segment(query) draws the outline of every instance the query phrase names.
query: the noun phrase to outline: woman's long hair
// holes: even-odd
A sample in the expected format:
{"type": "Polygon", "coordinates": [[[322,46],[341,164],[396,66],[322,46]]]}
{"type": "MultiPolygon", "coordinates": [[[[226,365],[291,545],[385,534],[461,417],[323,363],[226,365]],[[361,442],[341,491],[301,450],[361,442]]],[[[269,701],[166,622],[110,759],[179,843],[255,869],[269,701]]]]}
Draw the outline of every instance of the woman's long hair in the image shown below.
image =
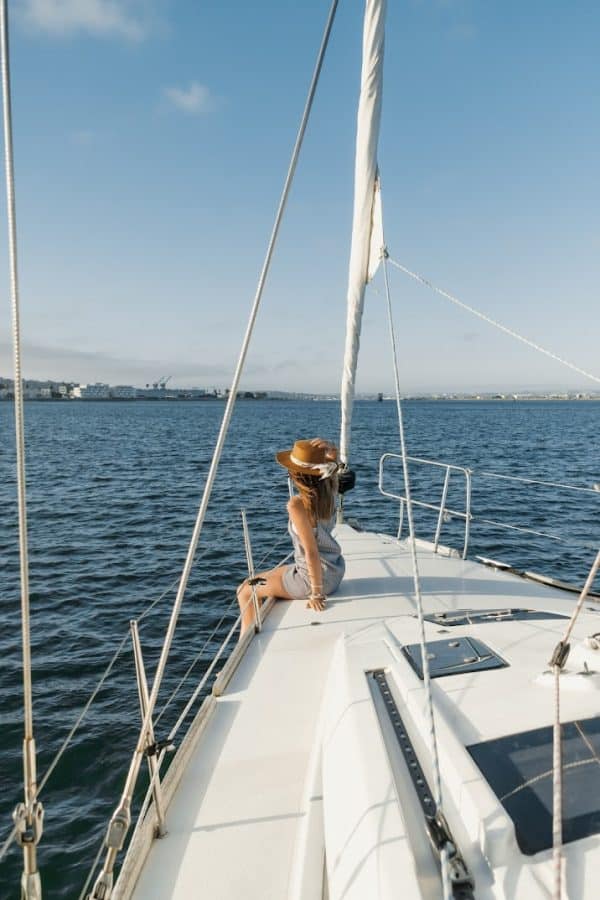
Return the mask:
{"type": "Polygon", "coordinates": [[[338,483],[337,474],[323,480],[316,476],[302,474],[291,472],[292,481],[297,488],[303,504],[314,526],[319,521],[329,521],[335,512],[338,483]]]}

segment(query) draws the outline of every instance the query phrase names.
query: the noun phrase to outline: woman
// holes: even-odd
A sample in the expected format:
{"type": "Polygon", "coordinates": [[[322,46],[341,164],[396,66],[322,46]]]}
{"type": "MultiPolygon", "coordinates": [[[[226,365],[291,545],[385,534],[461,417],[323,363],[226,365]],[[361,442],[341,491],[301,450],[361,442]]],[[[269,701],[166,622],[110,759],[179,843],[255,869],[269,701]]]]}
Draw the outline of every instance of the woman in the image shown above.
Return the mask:
{"type": "MultiPolygon", "coordinates": [[[[257,575],[262,581],[254,587],[260,602],[269,596],[289,600],[306,600],[307,608],[319,611],[324,611],[327,595],[336,591],[344,575],[345,566],[340,547],[331,534],[335,519],[337,492],[337,448],[325,440],[315,438],[311,440],[297,440],[291,450],[278,452],[275,459],[287,470],[298,493],[291,498],[287,505],[289,520],[288,528],[294,545],[294,564],[280,566],[257,575]]],[[[241,612],[241,635],[254,624],[254,609],[251,586],[246,579],[239,588],[237,594],[241,612]]]]}

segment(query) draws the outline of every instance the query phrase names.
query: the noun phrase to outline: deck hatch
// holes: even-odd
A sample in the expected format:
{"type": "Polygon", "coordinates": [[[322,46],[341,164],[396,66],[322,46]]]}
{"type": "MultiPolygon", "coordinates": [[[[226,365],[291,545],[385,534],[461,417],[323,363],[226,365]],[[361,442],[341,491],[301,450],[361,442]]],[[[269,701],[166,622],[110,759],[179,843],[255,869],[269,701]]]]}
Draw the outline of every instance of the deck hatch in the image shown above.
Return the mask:
{"type": "MultiPolygon", "coordinates": [[[[486,741],[466,748],[514,823],[517,841],[522,854],[531,855],[552,848],[552,756],[553,728],[549,726],[486,741]]],[[[600,833],[600,717],[567,722],[562,725],[563,783],[563,842],[567,843],[600,833]]]]}
{"type": "MultiPolygon", "coordinates": [[[[507,663],[484,642],[471,637],[461,637],[456,639],[435,641],[428,641],[425,646],[427,651],[429,664],[429,673],[431,678],[487,670],[507,666],[507,663]]],[[[403,646],[402,650],[413,668],[420,678],[424,678],[420,643],[403,646]]]]}
{"type": "Polygon", "coordinates": [[[428,622],[448,627],[459,626],[487,624],[510,621],[531,621],[547,619],[565,619],[569,617],[561,614],[537,610],[514,608],[503,608],[487,610],[476,609],[459,609],[428,614],[423,617],[428,622]]]}

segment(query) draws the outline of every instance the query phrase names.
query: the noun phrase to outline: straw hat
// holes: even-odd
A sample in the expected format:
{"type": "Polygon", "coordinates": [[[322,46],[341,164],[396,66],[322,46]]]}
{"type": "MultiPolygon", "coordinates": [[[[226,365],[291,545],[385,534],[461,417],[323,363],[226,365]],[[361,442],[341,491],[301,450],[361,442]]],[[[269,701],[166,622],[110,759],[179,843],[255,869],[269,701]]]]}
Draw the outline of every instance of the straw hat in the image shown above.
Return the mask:
{"type": "Polygon", "coordinates": [[[337,471],[338,467],[337,461],[331,459],[328,449],[316,446],[309,440],[297,440],[291,450],[280,451],[276,455],[277,462],[292,473],[314,476],[324,479],[329,477],[337,471]]]}

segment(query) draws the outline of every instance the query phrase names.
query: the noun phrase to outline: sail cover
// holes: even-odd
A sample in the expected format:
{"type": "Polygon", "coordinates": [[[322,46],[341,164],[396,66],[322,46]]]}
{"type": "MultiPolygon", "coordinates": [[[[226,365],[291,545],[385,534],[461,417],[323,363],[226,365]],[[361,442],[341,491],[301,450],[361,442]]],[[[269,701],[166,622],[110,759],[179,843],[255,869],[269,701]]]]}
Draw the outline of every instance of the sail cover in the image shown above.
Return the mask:
{"type": "Polygon", "coordinates": [[[363,40],[363,55],[357,127],[353,224],[348,283],[346,339],[341,390],[341,423],[340,458],[345,464],[348,460],[352,409],[355,390],[355,379],[366,282],[374,275],[380,257],[383,237],[378,186],[377,149],[381,110],[386,0],[366,0],[363,40]]]}

